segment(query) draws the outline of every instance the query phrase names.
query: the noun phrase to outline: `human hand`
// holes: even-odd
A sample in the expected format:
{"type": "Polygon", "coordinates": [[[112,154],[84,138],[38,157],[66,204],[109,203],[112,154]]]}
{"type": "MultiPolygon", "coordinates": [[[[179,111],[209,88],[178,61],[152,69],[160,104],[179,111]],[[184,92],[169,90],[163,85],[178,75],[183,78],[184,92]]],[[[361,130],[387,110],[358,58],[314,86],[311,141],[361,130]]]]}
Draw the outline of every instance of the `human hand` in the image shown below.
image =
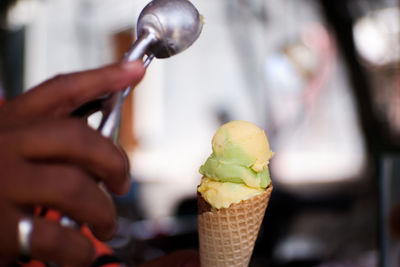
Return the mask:
{"type": "Polygon", "coordinates": [[[0,222],[0,260],[15,260],[20,254],[17,226],[19,221],[26,216],[32,218],[33,228],[30,240],[31,256],[40,260],[75,266],[88,266],[94,255],[94,250],[89,240],[76,231],[62,227],[58,224],[36,217],[32,217],[34,207],[38,205],[56,209],[78,222],[87,223],[99,239],[105,240],[111,237],[116,227],[115,208],[109,196],[98,185],[98,181],[102,181],[109,190],[118,194],[125,194],[129,188],[128,166],[125,154],[108,139],[89,127],[80,119],[70,118],[70,114],[82,104],[108,93],[123,89],[131,84],[137,85],[145,71],[139,62],[118,64],[94,70],[58,76],[38,86],[0,108],[0,210],[2,218],[0,222]]]}
{"type": "Polygon", "coordinates": [[[137,62],[123,62],[98,69],[81,72],[59,75],[37,86],[15,99],[0,108],[0,129],[16,125],[21,125],[46,118],[58,118],[67,117],[76,109],[85,103],[110,93],[124,89],[129,85],[135,86],[141,79],[144,74],[144,69],[141,63],[137,62]]]}

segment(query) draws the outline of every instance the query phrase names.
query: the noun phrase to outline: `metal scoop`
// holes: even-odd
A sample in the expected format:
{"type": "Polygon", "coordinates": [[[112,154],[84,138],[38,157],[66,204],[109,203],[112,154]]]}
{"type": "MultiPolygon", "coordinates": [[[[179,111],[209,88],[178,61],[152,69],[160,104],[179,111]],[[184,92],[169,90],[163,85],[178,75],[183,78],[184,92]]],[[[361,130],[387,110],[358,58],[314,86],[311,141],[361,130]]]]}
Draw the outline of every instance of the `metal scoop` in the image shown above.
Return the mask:
{"type": "MultiPolygon", "coordinates": [[[[154,57],[161,58],[166,58],[181,52],[193,44],[200,34],[202,29],[203,24],[199,13],[192,3],[187,0],[153,0],[144,8],[139,16],[137,24],[137,30],[138,38],[124,56],[123,61],[143,60],[144,65],[146,68],[154,57]]],[[[87,104],[81,107],[73,113],[73,115],[86,116],[95,110],[101,110],[103,115],[98,129],[103,136],[110,137],[115,141],[117,137],[117,131],[120,121],[122,104],[127,95],[131,92],[132,87],[128,87],[123,91],[115,94],[111,94],[87,104]]]]}
{"type": "MultiPolygon", "coordinates": [[[[151,61],[154,57],[161,58],[166,58],[181,52],[193,44],[200,34],[202,29],[203,24],[199,13],[192,3],[187,0],[153,0],[144,8],[139,16],[137,24],[137,30],[138,38],[124,56],[123,61],[127,61],[142,60],[145,67],[149,65],[151,61]]],[[[119,126],[123,101],[133,88],[129,87],[118,93],[107,95],[101,98],[85,104],[72,113],[73,116],[88,116],[95,112],[100,110],[102,113],[102,118],[97,130],[100,131],[103,136],[108,137],[116,141],[117,137],[117,130],[119,126]]],[[[61,219],[61,224],[66,227],[75,228],[80,226],[69,218],[65,216],[61,219]]]]}

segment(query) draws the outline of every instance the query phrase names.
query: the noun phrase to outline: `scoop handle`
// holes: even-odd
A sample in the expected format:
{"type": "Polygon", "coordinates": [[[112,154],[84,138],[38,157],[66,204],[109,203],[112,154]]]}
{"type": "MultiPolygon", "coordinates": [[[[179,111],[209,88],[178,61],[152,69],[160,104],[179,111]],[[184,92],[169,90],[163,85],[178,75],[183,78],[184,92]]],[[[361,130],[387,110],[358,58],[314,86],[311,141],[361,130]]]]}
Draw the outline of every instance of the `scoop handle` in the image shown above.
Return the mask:
{"type": "MultiPolygon", "coordinates": [[[[125,89],[117,93],[109,94],[98,99],[89,102],[80,107],[71,114],[75,116],[83,117],[91,115],[94,111],[102,111],[102,118],[99,126],[97,130],[104,136],[109,138],[116,142],[118,137],[117,133],[119,128],[123,101],[133,88],[131,85],[125,89]]],[[[122,61],[128,61],[143,60],[143,58],[146,54],[148,48],[154,41],[156,37],[145,30],[142,35],[137,39],[123,57],[122,61]]],[[[60,223],[65,227],[76,229],[79,229],[79,224],[67,216],[62,216],[60,223]]],[[[151,53],[143,62],[143,63],[146,68],[154,57],[151,53]]]]}
{"type": "MultiPolygon", "coordinates": [[[[109,103],[104,103],[103,110],[103,116],[100,124],[98,129],[104,137],[108,137],[116,141],[117,137],[117,130],[119,126],[120,122],[123,101],[129,94],[133,88],[132,86],[128,86],[125,90],[112,94],[105,100],[109,103]]],[[[123,57],[122,61],[128,61],[143,60],[143,58],[146,54],[149,46],[155,41],[155,36],[148,31],[144,31],[133,44],[123,57]]],[[[153,57],[151,54],[143,63],[146,68],[149,65],[153,57]]]]}

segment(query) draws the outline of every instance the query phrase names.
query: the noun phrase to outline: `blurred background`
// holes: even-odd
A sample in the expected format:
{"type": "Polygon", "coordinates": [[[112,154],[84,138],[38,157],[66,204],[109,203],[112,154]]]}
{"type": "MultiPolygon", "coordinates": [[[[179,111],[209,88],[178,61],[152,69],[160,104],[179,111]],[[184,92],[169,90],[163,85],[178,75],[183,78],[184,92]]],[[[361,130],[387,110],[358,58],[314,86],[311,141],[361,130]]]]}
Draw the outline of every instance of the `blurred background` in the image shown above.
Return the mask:
{"type": "MultiPolygon", "coordinates": [[[[198,41],[186,51],[171,58],[155,61],[149,66],[145,79],[125,103],[120,140],[131,161],[132,188],[128,195],[115,198],[119,213],[120,230],[110,244],[122,259],[132,266],[181,248],[197,248],[196,187],[201,177],[197,170],[211,152],[211,138],[218,127],[227,121],[241,119],[250,121],[265,129],[275,155],[270,164],[274,189],[254,251],[250,266],[400,266],[400,16],[399,2],[394,0],[191,0],[205,18],[205,25],[198,41]]],[[[135,23],[140,12],[149,0],[0,0],[0,103],[11,99],[56,74],[93,68],[119,60],[135,38],[135,23]]]]}

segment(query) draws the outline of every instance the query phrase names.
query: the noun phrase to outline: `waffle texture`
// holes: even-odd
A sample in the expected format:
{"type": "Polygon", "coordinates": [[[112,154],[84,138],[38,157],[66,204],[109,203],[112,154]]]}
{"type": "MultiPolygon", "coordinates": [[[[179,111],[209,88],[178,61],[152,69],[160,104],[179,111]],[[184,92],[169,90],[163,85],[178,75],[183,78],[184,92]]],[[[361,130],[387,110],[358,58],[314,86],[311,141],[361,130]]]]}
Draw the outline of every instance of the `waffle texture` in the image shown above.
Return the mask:
{"type": "Polygon", "coordinates": [[[245,267],[249,265],[251,257],[257,237],[273,187],[270,185],[266,191],[249,199],[236,204],[232,204],[229,208],[213,209],[202,197],[199,192],[197,196],[198,200],[198,223],[199,239],[200,261],[202,267],[221,266],[236,266],[245,267]]]}

